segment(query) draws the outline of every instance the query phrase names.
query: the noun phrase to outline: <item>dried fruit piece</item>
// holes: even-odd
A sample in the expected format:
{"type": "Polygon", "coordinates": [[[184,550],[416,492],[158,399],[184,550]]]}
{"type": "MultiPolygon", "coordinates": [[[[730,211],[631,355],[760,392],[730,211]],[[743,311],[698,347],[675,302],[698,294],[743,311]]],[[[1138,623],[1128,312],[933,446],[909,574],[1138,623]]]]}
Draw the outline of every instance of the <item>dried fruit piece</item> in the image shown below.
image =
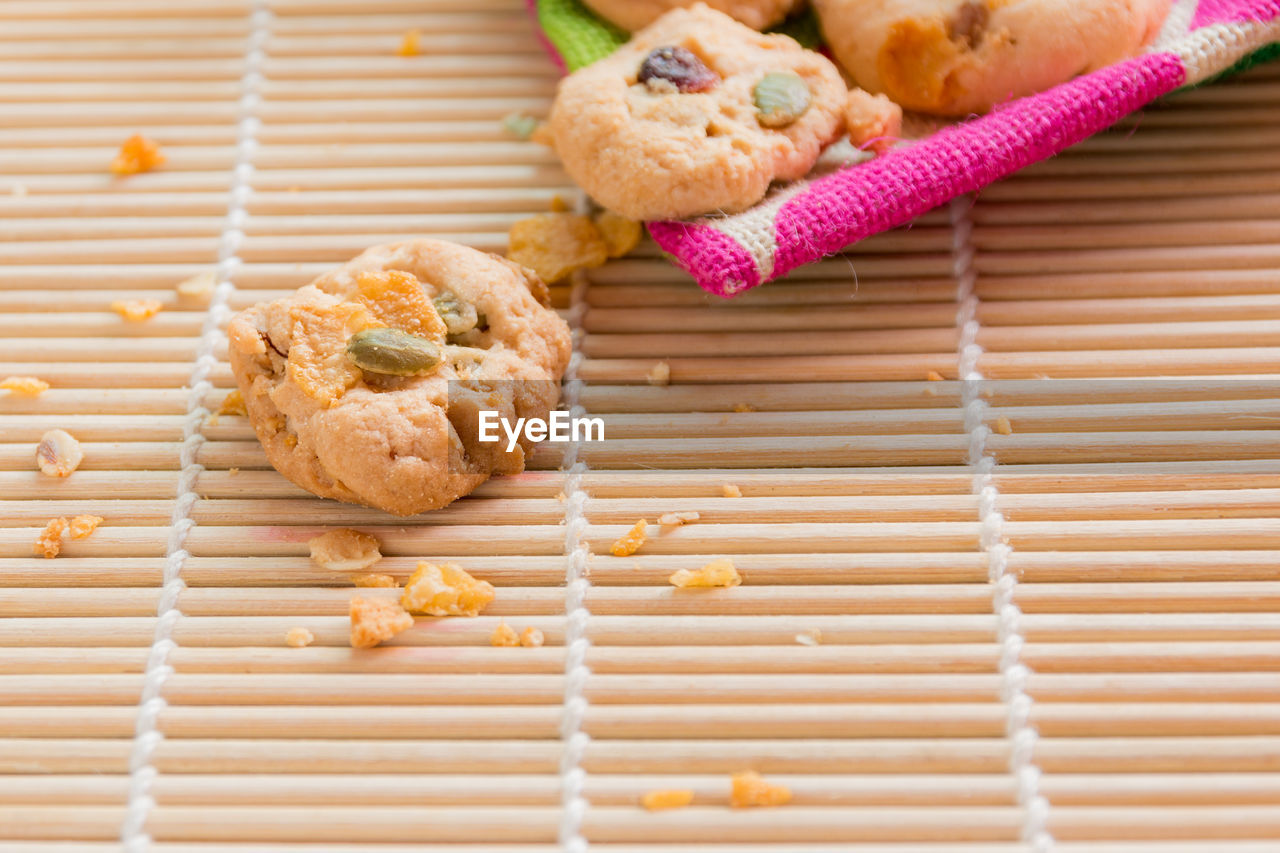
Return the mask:
{"type": "Polygon", "coordinates": [[[753,88],[753,100],[757,110],[757,120],[763,127],[780,128],[792,124],[808,110],[812,101],[812,95],[806,82],[792,70],[767,73],[753,88]]]}
{"type": "Polygon", "coordinates": [[[606,210],[596,214],[593,220],[606,246],[609,257],[614,258],[622,257],[632,251],[639,244],[642,234],[642,228],[640,223],[606,210]]]}
{"type": "Polygon", "coordinates": [[[948,34],[951,39],[960,43],[971,50],[979,46],[984,35],[989,19],[989,11],[983,0],[969,0],[960,5],[948,24],[948,34]]]}
{"type": "Polygon", "coordinates": [[[578,269],[598,267],[608,259],[608,249],[596,225],[587,217],[570,213],[548,213],[518,221],[511,226],[507,258],[534,271],[541,280],[550,284],[559,281],[578,269]]]}
{"type": "Polygon", "coordinates": [[[485,581],[477,580],[455,563],[446,563],[438,565],[427,562],[420,562],[417,569],[406,583],[400,602],[406,610],[433,616],[475,616],[494,599],[495,592],[493,586],[485,581]]]}
{"type": "Polygon", "coordinates": [[[149,171],[167,162],[157,143],[140,134],[136,134],[125,140],[110,167],[112,172],[117,175],[131,175],[149,171]]]}
{"type": "Polygon", "coordinates": [[[651,51],[642,62],[637,77],[638,82],[646,84],[651,90],[663,91],[665,83],[680,93],[705,92],[716,86],[720,79],[718,75],[704,63],[700,57],[685,48],[677,46],[662,46],[651,51]]]}
{"type": "Polygon", "coordinates": [[[409,57],[421,55],[422,51],[421,46],[421,32],[417,29],[412,29],[405,31],[396,52],[398,56],[409,57]]]}
{"type": "Polygon", "coordinates": [[[397,588],[398,584],[394,576],[387,574],[361,574],[352,576],[351,580],[354,586],[364,588],[397,588]]]}
{"type": "Polygon", "coordinates": [[[700,516],[698,512],[688,511],[686,512],[669,512],[659,515],[658,520],[658,524],[662,526],[681,526],[687,523],[699,520],[700,516]]]}
{"type": "Polygon", "coordinates": [[[449,335],[460,335],[472,330],[479,324],[479,315],[474,305],[463,301],[450,291],[443,291],[431,301],[435,310],[444,323],[449,335]]]}
{"type": "Polygon", "coordinates": [[[223,415],[232,415],[247,416],[247,411],[245,402],[240,390],[236,389],[229,392],[224,398],[216,414],[220,416],[223,415]]]}
{"type": "Polygon", "coordinates": [[[521,113],[512,113],[505,116],[502,120],[502,126],[505,132],[512,136],[522,140],[528,140],[537,129],[539,122],[537,118],[521,113]]]}
{"type": "Polygon", "coordinates": [[[541,647],[544,643],[544,634],[538,629],[529,625],[521,634],[519,642],[522,647],[541,647]]]}
{"type": "Polygon", "coordinates": [[[54,558],[60,553],[62,537],[69,527],[68,520],[63,516],[49,521],[33,544],[33,552],[46,558],[54,558]]]}
{"type": "Polygon", "coordinates": [[[302,648],[307,646],[314,642],[315,638],[313,633],[308,629],[301,627],[294,627],[289,630],[286,635],[285,641],[288,646],[295,648],[302,648]]]}
{"type": "Polygon", "coordinates": [[[634,554],[643,544],[646,538],[646,532],[647,523],[645,519],[639,519],[631,529],[613,544],[610,552],[615,556],[622,557],[634,554]]]}
{"type": "Polygon", "coordinates": [[[431,340],[396,329],[378,328],[358,332],[349,339],[346,350],[347,356],[351,362],[366,371],[387,375],[404,376],[422,375],[432,371],[441,363],[440,348],[431,340]]]}
{"type": "Polygon", "coordinates": [[[131,322],[141,322],[155,316],[163,307],[163,303],[155,299],[143,299],[139,300],[118,300],[110,303],[110,309],[118,314],[125,320],[131,322]]]}
{"type": "Polygon", "coordinates": [[[641,803],[646,810],[652,811],[686,807],[693,801],[694,791],[686,789],[665,789],[649,791],[642,796],[641,803]]]}
{"type": "Polygon", "coordinates": [[[76,470],[83,460],[84,455],[79,441],[63,430],[55,429],[44,433],[37,447],[35,456],[37,464],[42,473],[55,477],[66,477],[76,470]]]}
{"type": "Polygon", "coordinates": [[[680,588],[705,587],[719,587],[730,588],[739,585],[742,579],[730,558],[719,558],[696,570],[681,569],[668,577],[671,584],[680,588]]]}
{"type": "Polygon", "coordinates": [[[745,771],[732,774],[730,803],[734,808],[753,807],[766,807],[782,805],[791,801],[792,793],[788,787],[768,783],[756,771],[745,771]]]}
{"type": "Polygon", "coordinates": [[[0,390],[5,390],[17,394],[28,396],[37,396],[50,388],[48,383],[35,377],[17,376],[12,376],[0,381],[0,390]]]}
{"type": "Polygon", "coordinates": [[[489,641],[491,646],[498,647],[516,647],[520,645],[521,641],[519,636],[513,628],[504,622],[500,622],[490,635],[489,641]]]}
{"type": "Polygon", "coordinates": [[[86,538],[94,532],[103,521],[103,517],[86,514],[84,515],[78,515],[72,518],[69,523],[69,532],[72,539],[77,540],[86,538]]]}
{"type": "Polygon", "coordinates": [[[350,645],[354,648],[371,648],[412,627],[414,623],[413,617],[395,602],[378,599],[353,598],[349,604],[350,630],[350,645]]]}
{"type": "Polygon", "coordinates": [[[670,384],[671,369],[668,362],[662,361],[654,365],[646,375],[646,380],[650,385],[659,386],[665,386],[670,384]]]}
{"type": "Polygon", "coordinates": [[[215,272],[211,270],[206,270],[180,282],[174,287],[180,302],[191,307],[205,307],[210,303],[217,281],[215,272]]]}
{"type": "Polygon", "coordinates": [[[378,540],[374,536],[352,529],[343,528],[328,531],[308,541],[312,561],[319,567],[336,571],[352,572],[366,569],[381,559],[378,540]]]}
{"type": "Polygon", "coordinates": [[[739,498],[743,496],[739,487],[734,484],[722,484],[722,496],[726,498],[739,498]]]}

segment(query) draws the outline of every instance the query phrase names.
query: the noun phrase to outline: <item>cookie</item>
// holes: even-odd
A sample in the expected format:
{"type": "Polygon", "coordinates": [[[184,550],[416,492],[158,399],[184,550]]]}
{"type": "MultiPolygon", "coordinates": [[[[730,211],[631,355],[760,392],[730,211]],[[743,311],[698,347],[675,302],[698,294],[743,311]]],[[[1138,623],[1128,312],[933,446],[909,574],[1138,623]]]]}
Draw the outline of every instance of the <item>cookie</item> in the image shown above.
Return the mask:
{"type": "MultiPolygon", "coordinates": [[[[647,26],[663,14],[673,9],[692,6],[696,0],[584,0],[585,4],[596,13],[625,30],[634,31],[647,26]]],[[[803,4],[803,0],[706,0],[707,5],[756,30],[762,30],[781,21],[803,4]]]]}
{"type": "Polygon", "coordinates": [[[763,198],[771,182],[798,179],[808,172],[823,149],[843,133],[846,87],[835,64],[784,35],[763,35],[704,5],[668,12],[613,54],[562,79],[549,121],[555,148],[569,175],[604,207],[630,219],[651,220],[683,218],[719,211],[737,213],[763,198]]]}
{"type": "Polygon", "coordinates": [[[545,417],[558,400],[558,384],[570,356],[570,335],[566,324],[546,304],[546,287],[525,269],[501,258],[444,241],[423,239],[375,247],[282,300],[257,305],[235,316],[228,327],[230,361],[249,416],[271,464],[291,481],[314,494],[406,515],[441,507],[466,494],[493,475],[521,472],[531,445],[525,440],[506,453],[505,443],[478,442],[478,410],[497,410],[502,418],[545,417]]]}
{"type": "Polygon", "coordinates": [[[833,54],[860,87],[886,95],[906,109],[953,117],[988,110],[997,104],[1034,93],[1134,55],[1156,35],[1168,11],[1171,0],[814,0],[824,36],[833,54]]]}

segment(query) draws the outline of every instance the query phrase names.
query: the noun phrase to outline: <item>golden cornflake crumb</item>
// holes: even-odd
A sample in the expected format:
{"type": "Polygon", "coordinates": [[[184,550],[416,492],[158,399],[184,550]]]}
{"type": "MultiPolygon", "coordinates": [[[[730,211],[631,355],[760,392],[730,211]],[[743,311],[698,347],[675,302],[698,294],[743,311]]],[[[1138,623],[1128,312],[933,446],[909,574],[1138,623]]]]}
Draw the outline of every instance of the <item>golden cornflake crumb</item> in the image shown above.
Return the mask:
{"type": "Polygon", "coordinates": [[[529,647],[533,648],[540,647],[544,644],[544,635],[539,629],[529,626],[520,634],[519,643],[522,647],[529,647]]]}
{"type": "Polygon", "coordinates": [[[94,532],[104,519],[98,516],[85,514],[73,517],[69,523],[69,531],[72,539],[78,540],[86,538],[94,532]]]}
{"type": "Polygon", "coordinates": [[[412,627],[414,623],[413,617],[394,601],[375,599],[354,598],[350,601],[349,612],[351,624],[350,633],[350,645],[354,648],[371,648],[412,627]]]}
{"type": "Polygon", "coordinates": [[[165,163],[167,159],[154,141],[140,134],[136,134],[125,140],[110,167],[114,174],[124,176],[150,171],[165,163]]]}
{"type": "Polygon", "coordinates": [[[354,586],[365,588],[397,588],[398,584],[394,576],[386,574],[361,574],[352,576],[351,580],[354,586]]]}
{"type": "Polygon", "coordinates": [[[537,128],[539,123],[538,119],[523,113],[511,113],[502,118],[502,126],[505,132],[514,137],[521,140],[528,140],[537,128]]]}
{"type": "Polygon", "coordinates": [[[216,414],[220,416],[223,415],[232,415],[247,416],[246,404],[240,391],[237,389],[228,393],[224,398],[216,414]]]}
{"type": "Polygon", "coordinates": [[[755,407],[747,403],[738,403],[733,406],[733,412],[738,413],[748,413],[757,411],[755,407]]]}
{"type": "Polygon", "coordinates": [[[554,136],[551,132],[546,122],[541,122],[530,136],[530,141],[534,142],[554,150],[554,136]]]}
{"type": "Polygon", "coordinates": [[[738,586],[742,580],[731,559],[727,558],[719,558],[696,570],[681,569],[671,575],[668,582],[679,588],[708,587],[722,587],[729,588],[738,586]]]}
{"type": "Polygon", "coordinates": [[[611,552],[614,556],[623,557],[633,554],[645,543],[647,522],[643,519],[639,519],[632,528],[612,545],[611,552]]]}
{"type": "Polygon", "coordinates": [[[507,258],[534,271],[545,283],[552,284],[563,279],[576,270],[597,267],[605,263],[608,257],[607,247],[597,227],[588,217],[566,212],[544,214],[517,221],[509,230],[509,246],[507,258]]]}
{"type": "Polygon", "coordinates": [[[493,586],[489,582],[477,580],[455,563],[434,564],[427,562],[420,562],[417,569],[407,582],[401,600],[402,607],[412,612],[435,616],[475,616],[493,600],[495,593],[493,586]]]}
{"type": "Polygon", "coordinates": [[[30,396],[37,396],[50,388],[48,383],[35,377],[19,376],[12,376],[0,381],[0,390],[5,390],[12,393],[30,396]]]}
{"type": "Polygon", "coordinates": [[[33,547],[33,552],[46,558],[53,558],[60,554],[62,537],[68,528],[69,522],[64,516],[50,520],[35,541],[33,547]]]}
{"type": "Polygon", "coordinates": [[[286,635],[285,641],[287,645],[293,648],[302,648],[308,646],[314,642],[315,638],[313,633],[309,630],[303,627],[294,627],[289,630],[286,635]]]}
{"type": "Polygon", "coordinates": [[[657,363],[650,369],[646,375],[646,380],[650,385],[657,386],[665,386],[670,384],[671,370],[669,362],[663,361],[657,363]]]}
{"type": "Polygon", "coordinates": [[[378,539],[370,535],[353,529],[342,528],[329,531],[309,540],[311,559],[322,568],[338,571],[353,572],[369,568],[381,558],[378,539]]]}
{"type": "Polygon", "coordinates": [[[606,210],[595,215],[594,221],[606,245],[609,257],[618,258],[626,255],[638,245],[642,236],[642,228],[640,223],[606,210]]]}
{"type": "Polygon", "coordinates": [[[743,496],[739,487],[734,484],[722,484],[722,496],[728,498],[739,498],[743,496]]]}
{"type": "Polygon", "coordinates": [[[686,789],[665,789],[650,791],[644,794],[641,801],[644,808],[650,811],[687,807],[694,799],[694,791],[686,789]]]}
{"type": "Polygon", "coordinates": [[[566,503],[568,499],[566,494],[562,491],[558,492],[555,498],[558,502],[562,504],[566,503]]]}
{"type": "Polygon", "coordinates": [[[818,646],[821,642],[821,631],[818,629],[811,629],[811,630],[795,635],[796,642],[802,645],[809,646],[818,646]]]}
{"type": "Polygon", "coordinates": [[[500,622],[490,635],[489,641],[491,646],[498,647],[516,647],[521,644],[521,640],[515,629],[508,625],[504,622],[500,622]]]}
{"type": "Polygon", "coordinates": [[[109,308],[128,322],[139,322],[147,320],[155,316],[162,309],[163,305],[158,299],[143,299],[141,300],[119,300],[111,302],[109,308]]]}
{"type": "Polygon", "coordinates": [[[180,303],[193,307],[206,307],[210,303],[216,284],[216,273],[211,270],[206,270],[180,282],[175,287],[180,303]]]}
{"type": "Polygon", "coordinates": [[[228,476],[234,476],[239,474],[241,469],[237,467],[233,467],[228,469],[228,476]]]}
{"type": "Polygon", "coordinates": [[[730,803],[734,808],[776,806],[785,804],[791,801],[793,795],[788,787],[767,783],[756,771],[744,771],[732,775],[730,803]]]}
{"type": "Polygon", "coordinates": [[[421,41],[421,31],[417,29],[411,29],[404,32],[399,46],[396,52],[399,56],[407,57],[418,56],[422,54],[421,41]]]}
{"type": "Polygon", "coordinates": [[[926,375],[926,379],[929,381],[943,381],[944,377],[938,372],[930,369],[926,375]]]}
{"type": "Polygon", "coordinates": [[[690,511],[684,512],[669,512],[661,514],[658,518],[658,524],[662,526],[680,526],[690,522],[697,521],[700,517],[699,513],[690,511]]]}
{"type": "Polygon", "coordinates": [[[79,441],[63,430],[55,429],[44,433],[37,447],[35,458],[40,471],[46,475],[54,477],[67,477],[79,467],[84,457],[79,441]]]}
{"type": "Polygon", "coordinates": [[[1009,435],[1013,434],[1013,429],[1010,420],[1006,417],[1000,416],[1002,417],[997,418],[994,425],[994,431],[999,434],[1004,435],[1009,435]]]}
{"type": "Polygon", "coordinates": [[[561,195],[557,194],[550,199],[549,208],[552,212],[566,212],[572,210],[570,205],[561,195]]]}

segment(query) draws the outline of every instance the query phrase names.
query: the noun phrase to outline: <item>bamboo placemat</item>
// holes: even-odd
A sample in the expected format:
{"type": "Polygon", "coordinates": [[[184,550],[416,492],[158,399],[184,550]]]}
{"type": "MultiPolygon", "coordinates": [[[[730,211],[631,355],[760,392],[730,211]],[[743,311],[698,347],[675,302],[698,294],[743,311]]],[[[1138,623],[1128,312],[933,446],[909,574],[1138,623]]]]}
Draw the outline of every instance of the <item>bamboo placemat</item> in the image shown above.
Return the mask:
{"type": "Polygon", "coordinates": [[[1280,70],[1268,67],[1176,98],[1062,157],[731,303],[712,302],[649,247],[555,292],[578,335],[567,399],[607,419],[606,442],[540,452],[534,472],[486,485],[451,508],[410,520],[308,497],[270,470],[243,417],[210,417],[232,384],[220,329],[231,311],[284,293],[375,242],[432,233],[501,252],[510,222],[577,196],[546,149],[504,135],[503,115],[545,114],[556,79],[516,0],[205,0],[0,2],[0,375],[38,375],[54,386],[39,397],[0,396],[0,844],[15,851],[177,851],[640,850],[1146,853],[1150,851],[1275,851],[1280,840],[1280,287],[1280,70]],[[388,571],[404,577],[419,558],[453,558],[500,588],[493,606],[475,620],[422,620],[388,647],[360,653],[346,647],[347,581],[309,563],[306,540],[333,524],[377,531],[388,571]],[[33,471],[34,442],[49,428],[65,428],[86,444],[83,468],[59,482],[33,471]],[[31,557],[31,544],[47,518],[89,511],[107,519],[53,561],[31,557]],[[728,774],[746,768],[792,788],[793,803],[773,809],[728,809],[728,774]],[[160,141],[170,161],[160,172],[113,180],[106,168],[123,137],[141,131],[160,141]],[[609,557],[607,546],[638,518],[688,509],[701,520],[652,538],[635,557],[609,557]],[[731,555],[746,579],[734,590],[674,591],[667,574],[731,555]],[[183,308],[173,285],[206,269],[221,279],[209,310],[183,308]],[[497,621],[544,631],[545,648],[489,648],[497,621]],[[693,807],[648,814],[637,801],[650,788],[693,788],[693,807]],[[108,309],[113,300],[142,297],[165,303],[154,319],[130,325],[108,309]],[[395,55],[407,29],[421,30],[422,56],[395,55]],[[285,648],[292,626],[313,630],[314,646],[285,648]],[[645,382],[660,361],[672,368],[669,388],[645,382]]]}

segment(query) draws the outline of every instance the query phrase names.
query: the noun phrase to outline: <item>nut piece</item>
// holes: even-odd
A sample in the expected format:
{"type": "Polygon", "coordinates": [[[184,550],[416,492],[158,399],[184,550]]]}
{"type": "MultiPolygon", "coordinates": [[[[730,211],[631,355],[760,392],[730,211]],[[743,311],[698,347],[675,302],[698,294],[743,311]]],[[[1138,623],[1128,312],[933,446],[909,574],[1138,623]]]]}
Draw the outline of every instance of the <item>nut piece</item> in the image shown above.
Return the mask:
{"type": "Polygon", "coordinates": [[[651,811],[686,807],[691,803],[694,797],[694,791],[686,789],[665,789],[650,791],[644,794],[641,801],[644,808],[651,811]]]}
{"type": "Polygon", "coordinates": [[[433,341],[395,329],[387,328],[374,328],[358,332],[349,339],[346,351],[349,360],[364,370],[385,375],[406,376],[420,375],[430,372],[438,366],[441,360],[440,350],[433,341]]]}
{"type": "Polygon", "coordinates": [[[84,456],[80,443],[68,433],[59,429],[44,432],[35,454],[36,462],[42,473],[54,477],[67,477],[80,466],[84,456]]]}
{"type": "Polygon", "coordinates": [[[522,647],[529,647],[534,648],[543,646],[544,640],[544,635],[539,629],[529,626],[521,633],[519,642],[522,647]]]}
{"type": "Polygon", "coordinates": [[[181,282],[174,286],[180,303],[193,307],[207,307],[211,300],[217,282],[215,272],[211,270],[205,270],[181,282]]]}
{"type": "Polygon", "coordinates": [[[26,396],[36,396],[42,393],[50,387],[48,383],[35,377],[12,376],[0,381],[0,390],[5,390],[15,394],[20,394],[26,396]]]}
{"type": "Polygon", "coordinates": [[[726,498],[741,498],[743,495],[739,487],[734,484],[722,484],[722,496],[726,498]]]}
{"type": "Polygon", "coordinates": [[[605,243],[610,258],[619,258],[631,252],[640,242],[642,235],[641,223],[606,210],[596,214],[593,220],[605,243]]]}
{"type": "Polygon", "coordinates": [[[131,322],[142,322],[155,316],[163,308],[163,303],[155,299],[144,299],[140,300],[118,300],[110,303],[109,308],[118,314],[125,320],[131,322]]]}
{"type": "Polygon", "coordinates": [[[645,541],[647,523],[645,519],[639,519],[632,528],[612,545],[611,552],[614,556],[623,557],[631,555],[638,551],[645,541]]]}
{"type": "Polygon", "coordinates": [[[336,571],[354,572],[368,568],[381,559],[378,540],[373,536],[356,530],[343,528],[329,531],[309,540],[311,558],[319,567],[336,571]]]}
{"type": "Polygon", "coordinates": [[[355,598],[350,601],[349,609],[350,623],[350,645],[354,648],[371,648],[412,627],[414,623],[413,617],[392,600],[355,598]]]}
{"type": "Polygon", "coordinates": [[[813,97],[806,82],[792,70],[767,73],[753,88],[753,100],[757,109],[757,120],[762,126],[770,128],[782,128],[794,123],[809,109],[813,97]]]}
{"type": "Polygon", "coordinates": [[[730,558],[719,558],[695,571],[681,569],[671,575],[668,581],[673,585],[680,588],[707,587],[720,587],[729,588],[738,586],[742,579],[730,558]]]}
{"type": "Polygon", "coordinates": [[[552,285],[578,269],[598,267],[608,259],[608,248],[598,228],[588,217],[570,213],[547,213],[514,222],[509,232],[509,245],[507,258],[534,271],[542,281],[552,285]]]}
{"type": "Polygon", "coordinates": [[[165,163],[166,159],[155,142],[140,134],[135,134],[124,141],[119,152],[111,164],[111,171],[118,176],[131,175],[149,171],[165,163]]]}
{"type": "Polygon", "coordinates": [[[665,527],[674,526],[681,526],[687,523],[699,520],[700,516],[699,512],[689,511],[684,512],[669,512],[661,514],[658,518],[658,524],[665,527]]]}
{"type": "Polygon", "coordinates": [[[443,291],[432,300],[433,306],[443,321],[449,335],[459,335],[475,329],[479,322],[479,315],[474,305],[463,301],[450,291],[443,291]]]}
{"type": "Polygon", "coordinates": [[[309,630],[303,627],[294,627],[289,630],[286,635],[285,641],[288,646],[295,648],[302,648],[307,646],[314,642],[314,634],[309,630]]]}
{"type": "Polygon", "coordinates": [[[401,42],[396,51],[397,55],[405,57],[420,56],[422,52],[420,38],[422,33],[417,29],[411,29],[404,32],[401,42]]]}
{"type": "Polygon", "coordinates": [[[219,416],[224,415],[232,415],[247,416],[247,411],[244,399],[240,391],[236,389],[229,392],[224,398],[216,414],[219,416]]]}
{"type": "Polygon", "coordinates": [[[477,580],[455,563],[434,564],[427,562],[420,562],[417,569],[406,583],[401,599],[402,607],[412,612],[435,616],[475,616],[493,600],[495,593],[493,586],[489,582],[477,580]]]}
{"type": "Polygon", "coordinates": [[[516,647],[520,645],[521,641],[515,630],[504,622],[500,622],[490,635],[489,641],[491,646],[498,647],[516,647]]]}
{"type": "Polygon", "coordinates": [[[397,588],[398,584],[396,580],[392,575],[384,574],[361,574],[352,576],[351,580],[354,586],[365,588],[397,588]]]}
{"type": "Polygon", "coordinates": [[[637,82],[644,84],[653,91],[662,92],[670,87],[681,93],[704,92],[716,86],[721,78],[697,56],[685,48],[677,46],[662,46],[651,51],[642,62],[637,77],[637,82]]]}
{"type": "Polygon", "coordinates": [[[51,519],[33,544],[33,552],[46,558],[54,558],[60,553],[62,537],[69,527],[68,521],[64,516],[59,518],[51,519]]]}
{"type": "Polygon", "coordinates": [[[793,795],[788,787],[767,783],[756,771],[745,771],[732,774],[730,803],[733,808],[778,806],[790,802],[793,795]]]}
{"type": "Polygon", "coordinates": [[[537,129],[540,121],[536,118],[522,113],[511,113],[502,118],[502,126],[505,132],[514,137],[521,140],[529,140],[537,129]]]}
{"type": "Polygon", "coordinates": [[[94,532],[104,519],[102,517],[86,514],[84,515],[78,515],[72,518],[69,524],[69,531],[72,539],[78,540],[86,538],[94,532]]]}

